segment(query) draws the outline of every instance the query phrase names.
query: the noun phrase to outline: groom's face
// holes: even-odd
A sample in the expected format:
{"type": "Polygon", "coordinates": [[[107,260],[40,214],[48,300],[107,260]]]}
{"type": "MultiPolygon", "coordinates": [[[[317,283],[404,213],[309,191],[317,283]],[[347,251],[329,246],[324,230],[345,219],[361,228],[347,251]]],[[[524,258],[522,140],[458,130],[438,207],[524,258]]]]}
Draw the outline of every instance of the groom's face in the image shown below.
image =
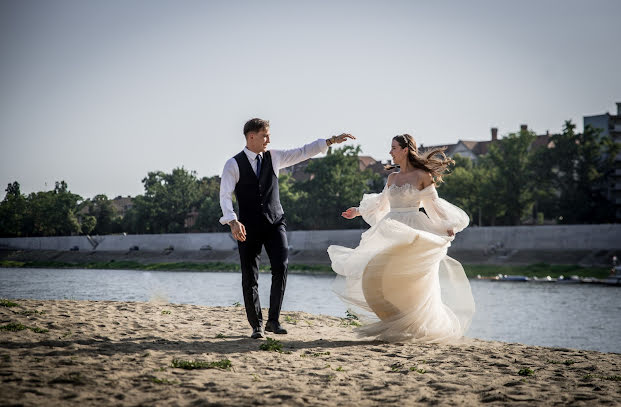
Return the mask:
{"type": "Polygon", "coordinates": [[[270,142],[270,133],[269,128],[265,128],[255,132],[249,132],[247,142],[249,148],[256,153],[263,152],[267,151],[267,147],[270,142]]]}

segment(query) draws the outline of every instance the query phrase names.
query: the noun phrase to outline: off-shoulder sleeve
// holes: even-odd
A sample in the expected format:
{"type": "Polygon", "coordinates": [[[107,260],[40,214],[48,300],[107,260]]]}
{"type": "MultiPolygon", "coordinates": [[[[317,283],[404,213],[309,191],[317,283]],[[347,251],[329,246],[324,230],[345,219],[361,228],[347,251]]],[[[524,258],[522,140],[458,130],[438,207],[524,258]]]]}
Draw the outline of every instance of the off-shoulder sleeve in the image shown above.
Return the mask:
{"type": "Polygon", "coordinates": [[[447,230],[452,230],[456,233],[461,231],[469,225],[470,220],[468,215],[461,209],[438,196],[435,186],[428,188],[428,192],[423,195],[421,201],[426,213],[433,222],[438,225],[438,232],[445,234],[447,230]]]}
{"type": "Polygon", "coordinates": [[[387,187],[386,185],[381,193],[364,194],[362,199],[358,207],[358,211],[365,221],[371,226],[373,226],[387,214],[390,209],[390,205],[388,197],[387,187]]]}

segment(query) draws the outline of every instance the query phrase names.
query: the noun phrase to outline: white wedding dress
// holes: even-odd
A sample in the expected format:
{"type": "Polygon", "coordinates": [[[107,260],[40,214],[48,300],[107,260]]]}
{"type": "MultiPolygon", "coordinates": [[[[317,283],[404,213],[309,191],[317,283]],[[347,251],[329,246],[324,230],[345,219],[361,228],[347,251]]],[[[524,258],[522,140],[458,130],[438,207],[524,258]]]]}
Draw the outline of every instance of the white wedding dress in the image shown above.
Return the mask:
{"type": "Polygon", "coordinates": [[[332,289],[348,306],[349,311],[360,318],[362,326],[356,330],[361,337],[372,337],[387,341],[454,342],[460,339],[468,328],[475,308],[469,282],[460,263],[447,256],[447,250],[454,238],[447,235],[447,230],[451,229],[456,233],[468,226],[469,218],[463,210],[438,197],[434,183],[420,191],[409,183],[402,186],[391,185],[378,194],[365,194],[359,206],[360,215],[372,227],[362,234],[360,244],[354,249],[333,245],[328,248],[333,270],[338,274],[332,289]],[[419,210],[420,206],[424,207],[427,215],[419,210]]]}

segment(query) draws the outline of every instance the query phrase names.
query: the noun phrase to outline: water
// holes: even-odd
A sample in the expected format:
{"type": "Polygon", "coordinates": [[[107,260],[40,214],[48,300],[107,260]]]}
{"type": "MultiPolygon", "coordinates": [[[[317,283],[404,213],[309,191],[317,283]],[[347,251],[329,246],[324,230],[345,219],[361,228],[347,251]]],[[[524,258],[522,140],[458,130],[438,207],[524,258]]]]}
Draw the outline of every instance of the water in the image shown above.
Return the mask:
{"type": "MultiPolygon", "coordinates": [[[[621,353],[621,288],[597,285],[509,282],[470,280],[477,310],[467,337],[471,337],[536,345],[565,347],[621,353]]],[[[165,299],[173,303],[208,305],[231,305],[238,301],[243,304],[240,273],[101,270],[60,269],[0,269],[0,298],[13,298],[137,301],[165,299]]],[[[334,277],[327,275],[305,275],[289,274],[283,309],[345,317],[346,306],[329,290],[334,277]]],[[[269,305],[270,274],[261,274],[259,280],[260,297],[264,308],[269,305]]]]}

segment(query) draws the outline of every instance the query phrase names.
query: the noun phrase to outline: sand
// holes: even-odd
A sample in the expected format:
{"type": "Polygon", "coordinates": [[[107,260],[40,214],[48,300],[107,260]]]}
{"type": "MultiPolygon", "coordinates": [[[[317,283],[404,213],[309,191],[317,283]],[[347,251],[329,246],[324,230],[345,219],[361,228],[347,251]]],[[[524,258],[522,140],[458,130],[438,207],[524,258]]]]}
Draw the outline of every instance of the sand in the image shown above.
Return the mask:
{"type": "Polygon", "coordinates": [[[621,354],[543,347],[470,339],[459,345],[413,344],[394,344],[356,339],[349,320],[300,312],[283,312],[281,323],[289,330],[289,335],[269,335],[283,343],[282,352],[259,350],[266,340],[252,340],[243,307],[216,307],[148,302],[131,302],[13,299],[19,305],[12,307],[0,306],[0,326],[15,323],[47,330],[0,331],[0,404],[32,406],[175,406],[316,405],[320,406],[431,405],[621,405],[621,354]],[[174,359],[211,362],[229,360],[232,367],[187,370],[170,366],[174,359]]]}

